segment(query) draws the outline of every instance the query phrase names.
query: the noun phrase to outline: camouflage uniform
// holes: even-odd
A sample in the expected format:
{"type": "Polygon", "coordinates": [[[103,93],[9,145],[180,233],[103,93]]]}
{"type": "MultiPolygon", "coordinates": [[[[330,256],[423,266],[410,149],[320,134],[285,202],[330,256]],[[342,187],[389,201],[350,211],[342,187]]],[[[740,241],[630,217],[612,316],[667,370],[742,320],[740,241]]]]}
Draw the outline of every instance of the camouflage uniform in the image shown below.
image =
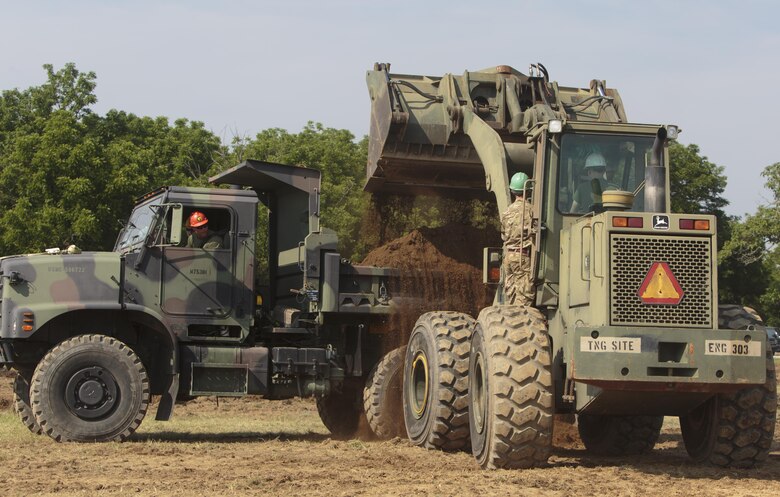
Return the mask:
{"type": "Polygon", "coordinates": [[[502,238],[504,242],[503,270],[505,303],[532,306],[534,302],[535,293],[531,271],[531,252],[535,228],[532,224],[532,208],[530,200],[524,200],[520,195],[515,200],[501,216],[502,230],[502,238]]]}
{"type": "Polygon", "coordinates": [[[198,237],[196,234],[192,233],[188,236],[186,247],[193,248],[201,248],[210,250],[217,249],[222,247],[222,237],[217,234],[209,230],[207,236],[203,238],[198,237]]]}

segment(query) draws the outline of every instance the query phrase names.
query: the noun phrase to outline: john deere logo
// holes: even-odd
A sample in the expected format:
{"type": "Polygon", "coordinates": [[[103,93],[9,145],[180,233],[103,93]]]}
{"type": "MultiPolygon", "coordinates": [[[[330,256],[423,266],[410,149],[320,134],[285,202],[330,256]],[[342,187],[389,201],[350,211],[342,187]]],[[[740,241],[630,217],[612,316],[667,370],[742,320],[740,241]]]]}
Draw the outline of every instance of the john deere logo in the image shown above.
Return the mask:
{"type": "Polygon", "coordinates": [[[653,215],[653,229],[660,230],[669,230],[669,217],[665,215],[653,215]]]}
{"type": "Polygon", "coordinates": [[[676,305],[680,303],[684,294],[682,289],[668,264],[664,262],[654,262],[646,276],[638,291],[638,295],[644,304],[659,304],[676,305]]]}

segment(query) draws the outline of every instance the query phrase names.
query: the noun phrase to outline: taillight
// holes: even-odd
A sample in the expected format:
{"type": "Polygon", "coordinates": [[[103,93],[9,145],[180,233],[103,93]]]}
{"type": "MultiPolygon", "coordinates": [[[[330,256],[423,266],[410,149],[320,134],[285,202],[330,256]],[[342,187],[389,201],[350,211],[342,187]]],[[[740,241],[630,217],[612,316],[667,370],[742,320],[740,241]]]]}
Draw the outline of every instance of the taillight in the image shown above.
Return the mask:
{"type": "Polygon", "coordinates": [[[643,228],[643,218],[639,217],[621,216],[616,216],[612,218],[612,227],[619,227],[623,228],[627,227],[634,228],[643,228]]]}
{"type": "Polygon", "coordinates": [[[680,219],[679,224],[680,229],[693,230],[701,230],[706,231],[710,229],[710,221],[706,219],[680,219]]]}

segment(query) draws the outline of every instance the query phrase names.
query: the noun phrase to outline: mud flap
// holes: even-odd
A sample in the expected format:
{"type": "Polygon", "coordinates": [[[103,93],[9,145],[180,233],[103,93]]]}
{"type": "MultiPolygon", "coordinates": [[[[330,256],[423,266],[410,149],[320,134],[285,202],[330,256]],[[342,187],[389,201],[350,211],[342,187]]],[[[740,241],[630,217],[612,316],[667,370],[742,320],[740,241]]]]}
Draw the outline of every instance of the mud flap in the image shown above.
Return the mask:
{"type": "Polygon", "coordinates": [[[161,397],[155,419],[158,421],[168,421],[172,416],[176,398],[177,398],[179,386],[179,373],[169,374],[168,387],[166,391],[161,397]]]}

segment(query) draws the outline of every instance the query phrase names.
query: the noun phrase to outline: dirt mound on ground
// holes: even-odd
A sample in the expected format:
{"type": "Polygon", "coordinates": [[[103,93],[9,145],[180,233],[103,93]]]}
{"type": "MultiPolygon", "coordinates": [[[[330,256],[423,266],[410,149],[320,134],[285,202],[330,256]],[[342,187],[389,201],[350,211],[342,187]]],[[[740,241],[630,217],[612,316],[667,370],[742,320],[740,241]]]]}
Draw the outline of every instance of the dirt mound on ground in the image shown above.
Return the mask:
{"type": "Polygon", "coordinates": [[[416,320],[422,313],[437,310],[460,311],[476,317],[481,309],[492,303],[495,288],[482,284],[482,247],[501,245],[500,235],[494,230],[483,229],[457,224],[450,224],[439,228],[419,228],[370,252],[361,264],[396,268],[401,271],[400,287],[395,292],[400,307],[380,332],[388,335],[384,349],[388,350],[406,343],[416,320]]]}

